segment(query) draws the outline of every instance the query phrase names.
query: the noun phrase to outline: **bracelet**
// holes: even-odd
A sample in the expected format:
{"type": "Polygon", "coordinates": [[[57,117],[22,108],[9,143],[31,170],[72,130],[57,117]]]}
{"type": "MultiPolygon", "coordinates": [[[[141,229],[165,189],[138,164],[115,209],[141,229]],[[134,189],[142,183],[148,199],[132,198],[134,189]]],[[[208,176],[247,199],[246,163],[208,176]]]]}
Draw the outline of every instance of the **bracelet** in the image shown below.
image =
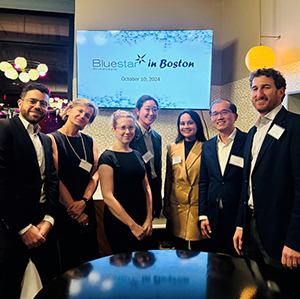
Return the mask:
{"type": "Polygon", "coordinates": [[[82,199],[87,205],[87,203],[89,200],[87,198],[83,197],[82,199]]]}

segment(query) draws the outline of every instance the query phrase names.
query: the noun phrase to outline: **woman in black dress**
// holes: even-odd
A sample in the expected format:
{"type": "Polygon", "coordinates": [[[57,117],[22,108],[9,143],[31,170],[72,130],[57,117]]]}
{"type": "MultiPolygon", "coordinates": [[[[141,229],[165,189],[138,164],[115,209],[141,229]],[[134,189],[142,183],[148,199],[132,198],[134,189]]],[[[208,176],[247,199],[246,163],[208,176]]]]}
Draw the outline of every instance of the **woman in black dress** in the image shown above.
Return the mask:
{"type": "Polygon", "coordinates": [[[88,261],[99,257],[99,250],[97,240],[95,210],[92,196],[97,186],[99,176],[97,171],[98,157],[98,149],[95,140],[89,136],[80,132],[87,124],[91,124],[97,115],[97,111],[94,105],[88,99],[78,99],[70,102],[62,114],[65,123],[62,128],[50,134],[52,141],[53,152],[55,164],[60,180],[60,205],[57,219],[55,226],[57,230],[61,257],[62,268],[62,272],[88,261]]]}
{"type": "Polygon", "coordinates": [[[154,249],[156,246],[152,237],[152,199],[151,190],[148,181],[144,163],[139,152],[131,149],[129,145],[134,136],[135,130],[134,116],[129,112],[119,110],[112,114],[112,132],[116,137],[116,141],[114,145],[103,153],[99,160],[99,168],[100,182],[103,198],[106,204],[104,214],[104,226],[106,235],[113,253],[119,253],[136,251],[141,250],[154,249]]]}

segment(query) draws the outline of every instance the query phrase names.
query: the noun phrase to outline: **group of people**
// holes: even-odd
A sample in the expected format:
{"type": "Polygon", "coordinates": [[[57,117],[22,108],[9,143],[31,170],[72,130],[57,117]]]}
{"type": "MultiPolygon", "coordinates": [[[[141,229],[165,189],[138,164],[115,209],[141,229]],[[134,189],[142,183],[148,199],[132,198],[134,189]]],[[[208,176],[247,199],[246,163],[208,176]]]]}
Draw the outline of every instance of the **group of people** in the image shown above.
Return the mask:
{"type": "Polygon", "coordinates": [[[177,249],[190,249],[246,256],[261,262],[276,272],[285,268],[296,269],[300,262],[300,116],[287,111],[281,104],[285,94],[286,82],[282,75],[274,69],[260,69],[250,73],[250,83],[252,103],[261,116],[247,135],[234,126],[238,116],[236,106],[227,99],[218,99],[212,103],[209,112],[212,124],[218,131],[218,135],[206,141],[200,117],[194,110],[180,111],[177,122],[178,135],[174,143],[167,145],[166,172],[163,201],[161,194],[162,184],[161,161],[161,136],[151,128],[157,116],[159,106],[157,100],[147,94],[140,97],[136,104],[137,121],[131,112],[120,110],[114,112],[111,118],[112,132],[115,136],[115,143],[99,156],[96,141],[81,131],[95,119],[98,111],[90,100],[78,99],[70,102],[62,114],[64,124],[59,130],[48,135],[39,132],[38,123],[45,117],[50,95],[47,87],[39,83],[32,83],[25,86],[18,102],[20,114],[11,119],[0,121],[0,287],[0,298],[18,298],[25,269],[30,258],[35,265],[44,285],[60,273],[85,262],[99,257],[94,203],[92,197],[97,187],[99,179],[105,205],[104,216],[104,227],[107,239],[114,254],[158,248],[157,240],[153,237],[152,220],[163,212],[171,238],[171,244],[177,249]]]}

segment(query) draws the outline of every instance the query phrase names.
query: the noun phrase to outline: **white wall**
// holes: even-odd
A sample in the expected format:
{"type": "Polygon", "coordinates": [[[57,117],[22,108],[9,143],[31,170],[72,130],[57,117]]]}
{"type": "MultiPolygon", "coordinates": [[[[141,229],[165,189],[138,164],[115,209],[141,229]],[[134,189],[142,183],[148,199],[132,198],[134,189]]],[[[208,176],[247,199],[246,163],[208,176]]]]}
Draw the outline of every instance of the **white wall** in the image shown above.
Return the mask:
{"type": "MultiPolygon", "coordinates": [[[[249,72],[244,63],[245,56],[249,49],[254,46],[258,46],[260,41],[259,34],[260,23],[259,12],[259,0],[223,0],[222,7],[222,39],[221,43],[222,47],[222,79],[223,83],[229,83],[248,76],[249,72]]],[[[276,57],[275,69],[300,60],[300,34],[299,36],[300,20],[299,16],[300,8],[300,0],[261,0],[261,35],[272,36],[276,36],[281,35],[281,39],[271,38],[261,38],[261,44],[269,46],[274,50],[276,57]]]]}
{"type": "Polygon", "coordinates": [[[75,0],[75,29],[86,30],[133,30],[194,29],[213,29],[214,31],[212,85],[221,85],[221,48],[222,0],[216,0],[143,0],[75,0]]]}

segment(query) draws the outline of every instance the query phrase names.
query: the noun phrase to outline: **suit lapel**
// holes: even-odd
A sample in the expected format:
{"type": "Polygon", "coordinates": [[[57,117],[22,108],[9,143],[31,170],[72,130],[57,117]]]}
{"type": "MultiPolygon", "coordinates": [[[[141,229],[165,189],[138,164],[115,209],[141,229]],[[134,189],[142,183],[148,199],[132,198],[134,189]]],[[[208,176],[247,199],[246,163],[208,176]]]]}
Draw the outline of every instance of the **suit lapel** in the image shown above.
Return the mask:
{"type": "Polygon", "coordinates": [[[217,141],[218,135],[217,135],[208,141],[207,142],[207,147],[206,151],[207,159],[208,163],[211,163],[212,167],[210,168],[215,172],[215,176],[220,180],[222,179],[222,176],[219,161],[217,151],[217,141]]]}
{"type": "Polygon", "coordinates": [[[232,166],[229,162],[232,155],[233,155],[237,156],[243,144],[244,138],[244,137],[239,129],[237,129],[237,132],[235,137],[233,143],[231,150],[229,154],[228,159],[224,173],[223,177],[225,177],[228,172],[232,166]]]}
{"type": "Polygon", "coordinates": [[[135,133],[136,139],[137,150],[143,154],[147,152],[146,144],[145,143],[141,130],[138,124],[136,124],[136,129],[135,133]]]}
{"type": "MultiPolygon", "coordinates": [[[[265,138],[263,142],[257,158],[253,171],[259,164],[266,151],[273,142],[275,142],[275,138],[270,135],[267,133],[265,138]]],[[[275,118],[268,131],[269,132],[275,124],[281,126],[282,126],[282,123],[286,116],[286,109],[283,107],[278,113],[275,118]]]]}
{"type": "Polygon", "coordinates": [[[14,131],[13,133],[17,140],[19,141],[20,149],[19,151],[24,154],[27,153],[32,159],[34,163],[35,167],[39,168],[36,152],[34,146],[30,137],[22,122],[21,121],[18,116],[17,116],[12,119],[12,121],[14,125],[14,131]]]}

